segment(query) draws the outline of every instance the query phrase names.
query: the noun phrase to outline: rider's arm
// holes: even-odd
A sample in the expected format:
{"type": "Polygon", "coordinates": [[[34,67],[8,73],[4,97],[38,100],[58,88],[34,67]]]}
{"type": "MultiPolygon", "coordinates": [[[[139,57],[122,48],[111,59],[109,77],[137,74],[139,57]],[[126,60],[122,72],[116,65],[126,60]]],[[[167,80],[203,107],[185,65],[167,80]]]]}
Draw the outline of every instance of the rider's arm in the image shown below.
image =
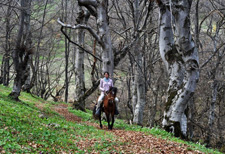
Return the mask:
{"type": "Polygon", "coordinates": [[[101,78],[100,83],[99,89],[103,92],[104,92],[103,82],[103,78],[102,80],[101,78]]]}

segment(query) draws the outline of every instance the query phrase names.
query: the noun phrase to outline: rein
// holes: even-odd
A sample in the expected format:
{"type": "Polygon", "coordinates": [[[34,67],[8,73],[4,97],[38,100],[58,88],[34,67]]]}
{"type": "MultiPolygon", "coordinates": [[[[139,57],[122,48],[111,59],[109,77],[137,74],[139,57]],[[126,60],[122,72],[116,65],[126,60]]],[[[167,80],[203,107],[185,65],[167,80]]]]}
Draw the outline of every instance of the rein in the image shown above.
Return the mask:
{"type": "Polygon", "coordinates": [[[106,97],[107,95],[108,100],[114,100],[115,98],[111,96],[112,97],[108,97],[108,96],[111,91],[109,91],[108,95],[105,91],[104,95],[105,94],[106,97]]]}

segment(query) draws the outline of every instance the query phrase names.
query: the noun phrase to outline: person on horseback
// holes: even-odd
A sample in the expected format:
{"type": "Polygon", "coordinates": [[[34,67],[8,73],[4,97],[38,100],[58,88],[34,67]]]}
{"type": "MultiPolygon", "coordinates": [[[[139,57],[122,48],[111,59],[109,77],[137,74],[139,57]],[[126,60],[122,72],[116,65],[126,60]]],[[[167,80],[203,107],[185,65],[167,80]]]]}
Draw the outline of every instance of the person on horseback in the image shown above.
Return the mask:
{"type": "MultiPolygon", "coordinates": [[[[100,106],[102,102],[105,95],[105,93],[109,92],[110,88],[113,87],[113,83],[112,79],[109,78],[109,72],[105,71],[107,72],[104,72],[104,79],[103,77],[100,81],[100,85],[99,88],[101,92],[101,95],[99,96],[96,108],[96,112],[95,115],[98,116],[100,115],[100,106]]],[[[117,104],[119,101],[119,100],[116,96],[115,99],[115,115],[118,115],[119,113],[117,108],[117,104]]]]}

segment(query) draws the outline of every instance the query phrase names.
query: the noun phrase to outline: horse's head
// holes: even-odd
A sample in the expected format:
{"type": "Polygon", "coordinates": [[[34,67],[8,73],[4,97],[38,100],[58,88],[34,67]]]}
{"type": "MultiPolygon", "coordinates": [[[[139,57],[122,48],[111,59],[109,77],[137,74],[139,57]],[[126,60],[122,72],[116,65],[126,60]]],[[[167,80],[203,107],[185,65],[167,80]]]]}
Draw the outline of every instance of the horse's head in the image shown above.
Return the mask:
{"type": "Polygon", "coordinates": [[[116,97],[117,89],[116,87],[111,87],[109,91],[110,91],[111,95],[114,97],[116,97]]]}
{"type": "Polygon", "coordinates": [[[116,96],[117,90],[117,88],[115,87],[111,87],[108,92],[106,96],[107,96],[107,101],[108,99],[109,104],[113,104],[115,100],[114,100],[116,96]]]}

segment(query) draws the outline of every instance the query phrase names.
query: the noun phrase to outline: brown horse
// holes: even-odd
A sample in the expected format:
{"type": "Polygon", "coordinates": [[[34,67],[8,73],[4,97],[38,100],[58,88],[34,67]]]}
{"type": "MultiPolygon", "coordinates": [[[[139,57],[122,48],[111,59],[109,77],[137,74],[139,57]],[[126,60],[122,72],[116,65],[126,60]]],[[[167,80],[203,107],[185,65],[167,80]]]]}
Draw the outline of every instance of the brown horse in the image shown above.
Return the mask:
{"type": "MultiPolygon", "coordinates": [[[[112,130],[114,122],[114,118],[115,108],[116,107],[115,104],[115,99],[117,91],[117,88],[115,87],[111,87],[109,91],[105,93],[105,95],[103,99],[103,103],[100,106],[100,110],[101,108],[100,114],[98,118],[100,123],[100,127],[102,128],[101,115],[102,112],[105,112],[108,124],[108,129],[112,130]],[[111,121],[111,125],[110,123],[111,121]]],[[[96,108],[94,108],[93,112],[93,116],[95,114],[96,108]]]]}

